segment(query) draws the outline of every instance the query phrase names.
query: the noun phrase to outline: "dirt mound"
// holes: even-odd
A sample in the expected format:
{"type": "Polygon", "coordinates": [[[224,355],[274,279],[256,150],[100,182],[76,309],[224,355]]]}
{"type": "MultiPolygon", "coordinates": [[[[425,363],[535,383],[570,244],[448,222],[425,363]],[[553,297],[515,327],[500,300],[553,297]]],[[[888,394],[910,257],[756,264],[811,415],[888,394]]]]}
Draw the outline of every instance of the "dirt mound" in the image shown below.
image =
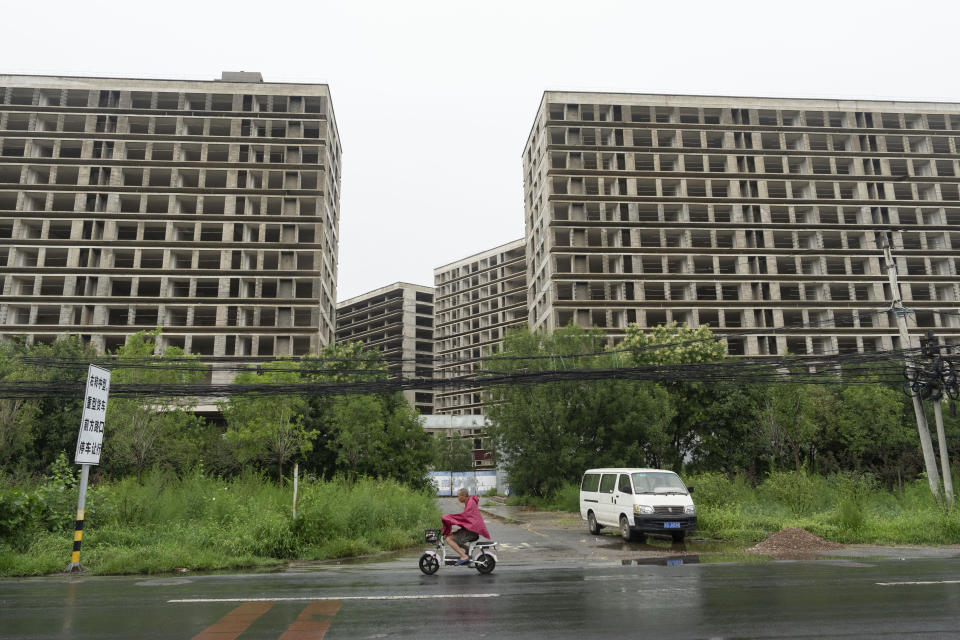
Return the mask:
{"type": "Polygon", "coordinates": [[[843,545],[826,540],[805,530],[797,528],[789,528],[770,535],[767,539],[748,549],[746,551],[773,555],[784,554],[811,553],[822,551],[842,548],[843,545]]]}

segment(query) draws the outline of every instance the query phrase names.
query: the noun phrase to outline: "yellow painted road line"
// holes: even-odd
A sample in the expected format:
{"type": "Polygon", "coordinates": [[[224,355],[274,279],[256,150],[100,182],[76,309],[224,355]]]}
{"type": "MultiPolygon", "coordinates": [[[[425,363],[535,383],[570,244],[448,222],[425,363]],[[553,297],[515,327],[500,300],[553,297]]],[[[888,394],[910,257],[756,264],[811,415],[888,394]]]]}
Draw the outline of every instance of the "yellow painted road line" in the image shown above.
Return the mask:
{"type": "Polygon", "coordinates": [[[318,601],[309,603],[297,618],[277,640],[320,640],[324,637],[341,606],[341,602],[336,600],[318,601]]]}
{"type": "Polygon", "coordinates": [[[543,537],[550,537],[548,536],[550,535],[539,532],[528,527],[521,527],[524,529],[530,532],[543,537]]]}
{"type": "Polygon", "coordinates": [[[242,634],[254,621],[272,608],[275,603],[271,601],[261,601],[257,602],[247,602],[237,607],[217,622],[195,636],[191,640],[233,640],[242,634]]]}

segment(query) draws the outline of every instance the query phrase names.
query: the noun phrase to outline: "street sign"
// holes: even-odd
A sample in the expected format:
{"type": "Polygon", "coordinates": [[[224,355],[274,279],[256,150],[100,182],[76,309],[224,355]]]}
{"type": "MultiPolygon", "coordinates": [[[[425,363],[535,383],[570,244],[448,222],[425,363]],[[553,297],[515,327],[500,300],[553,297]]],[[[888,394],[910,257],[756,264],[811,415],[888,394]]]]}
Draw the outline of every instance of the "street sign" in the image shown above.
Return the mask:
{"type": "Polygon", "coordinates": [[[81,423],[75,455],[75,464],[99,464],[105,423],[105,416],[111,375],[110,371],[91,365],[88,369],[88,374],[81,423]]]}

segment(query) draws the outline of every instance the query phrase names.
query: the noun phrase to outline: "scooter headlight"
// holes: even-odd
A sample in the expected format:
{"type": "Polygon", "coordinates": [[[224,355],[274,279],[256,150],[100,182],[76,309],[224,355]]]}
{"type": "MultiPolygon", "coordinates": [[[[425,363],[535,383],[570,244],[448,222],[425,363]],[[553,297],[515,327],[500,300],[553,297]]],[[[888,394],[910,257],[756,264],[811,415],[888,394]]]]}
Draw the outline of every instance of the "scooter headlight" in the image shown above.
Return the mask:
{"type": "Polygon", "coordinates": [[[654,508],[649,505],[634,505],[634,513],[640,515],[649,515],[654,513],[654,508]]]}

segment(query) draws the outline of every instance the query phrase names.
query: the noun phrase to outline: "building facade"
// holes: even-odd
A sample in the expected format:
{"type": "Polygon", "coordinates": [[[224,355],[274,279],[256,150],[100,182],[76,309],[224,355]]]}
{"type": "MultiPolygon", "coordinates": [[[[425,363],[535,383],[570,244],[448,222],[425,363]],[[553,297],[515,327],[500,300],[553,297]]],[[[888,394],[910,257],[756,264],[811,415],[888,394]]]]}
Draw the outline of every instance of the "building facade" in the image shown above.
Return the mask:
{"type": "Polygon", "coordinates": [[[133,332],[163,326],[160,347],[176,344],[190,353],[214,356],[284,356],[306,354],[334,341],[341,150],[328,86],[320,84],[264,83],[259,73],[224,73],[221,81],[196,81],[0,75],[0,337],[22,335],[30,341],[48,341],[64,333],[78,334],[102,350],[116,349],[133,332]]]}
{"type": "MultiPolygon", "coordinates": [[[[454,379],[475,374],[480,358],[498,350],[508,329],[525,325],[527,321],[527,295],[525,242],[521,239],[435,269],[434,274],[436,292],[435,375],[438,379],[454,379]]],[[[434,398],[434,414],[482,414],[482,387],[464,388],[438,389],[434,398]]]]}
{"type": "MultiPolygon", "coordinates": [[[[337,343],[358,341],[381,352],[393,377],[410,379],[417,378],[433,380],[434,338],[434,288],[399,282],[338,303],[336,334],[337,343]]],[[[434,392],[430,388],[403,391],[409,402],[422,414],[432,414],[434,392]]]]}
{"type": "Polygon", "coordinates": [[[890,236],[906,305],[913,311],[912,331],[933,329],[949,343],[960,339],[957,275],[960,264],[960,108],[957,104],[557,92],[544,93],[523,154],[530,326],[550,330],[572,323],[601,327],[617,342],[630,322],[645,328],[672,321],[709,326],[725,337],[731,355],[848,353],[898,348],[895,320],[887,313],[892,297],[878,242],[890,236]]]}

